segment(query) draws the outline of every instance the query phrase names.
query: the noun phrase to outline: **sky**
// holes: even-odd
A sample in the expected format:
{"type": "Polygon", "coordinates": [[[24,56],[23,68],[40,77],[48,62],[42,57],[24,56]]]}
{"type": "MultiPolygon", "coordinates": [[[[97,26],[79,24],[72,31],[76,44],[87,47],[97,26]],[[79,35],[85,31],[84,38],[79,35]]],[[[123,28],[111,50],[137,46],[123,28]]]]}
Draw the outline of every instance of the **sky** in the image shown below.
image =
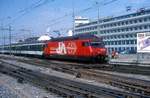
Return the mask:
{"type": "Polygon", "coordinates": [[[67,34],[66,32],[73,27],[73,16],[72,18],[73,9],[74,7],[75,16],[80,16],[90,18],[88,19],[93,20],[97,19],[97,10],[99,6],[100,19],[101,18],[111,16],[117,16],[127,14],[126,9],[127,6],[132,6],[132,8],[131,12],[135,12],[138,9],[142,7],[150,8],[150,0],[0,0],[0,44],[8,43],[9,41],[9,33],[8,28],[10,25],[12,29],[11,34],[12,38],[12,42],[15,42],[21,39],[24,39],[28,37],[39,36],[46,34],[54,36],[58,35],[52,31],[60,31],[62,36],[66,36],[67,34]],[[98,2],[97,6],[96,2],[98,2]]]}

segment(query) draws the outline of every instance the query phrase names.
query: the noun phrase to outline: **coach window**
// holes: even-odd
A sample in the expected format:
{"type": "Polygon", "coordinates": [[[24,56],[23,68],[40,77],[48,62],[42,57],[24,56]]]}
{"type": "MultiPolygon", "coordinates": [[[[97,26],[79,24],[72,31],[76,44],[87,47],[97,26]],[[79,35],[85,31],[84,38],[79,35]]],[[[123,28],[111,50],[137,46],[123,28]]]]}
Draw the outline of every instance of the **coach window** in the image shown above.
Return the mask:
{"type": "Polygon", "coordinates": [[[31,50],[35,51],[33,50],[35,49],[34,45],[31,45],[31,50]]]}
{"type": "Polygon", "coordinates": [[[35,45],[35,51],[38,51],[39,49],[39,45],[35,45]]]}
{"type": "Polygon", "coordinates": [[[41,49],[41,45],[37,45],[37,51],[40,51],[41,49]]]}
{"type": "Polygon", "coordinates": [[[40,45],[40,51],[44,50],[43,49],[43,45],[40,45]]]}
{"type": "Polygon", "coordinates": [[[36,45],[37,49],[37,51],[40,51],[41,50],[41,46],[40,45],[36,45]]]}

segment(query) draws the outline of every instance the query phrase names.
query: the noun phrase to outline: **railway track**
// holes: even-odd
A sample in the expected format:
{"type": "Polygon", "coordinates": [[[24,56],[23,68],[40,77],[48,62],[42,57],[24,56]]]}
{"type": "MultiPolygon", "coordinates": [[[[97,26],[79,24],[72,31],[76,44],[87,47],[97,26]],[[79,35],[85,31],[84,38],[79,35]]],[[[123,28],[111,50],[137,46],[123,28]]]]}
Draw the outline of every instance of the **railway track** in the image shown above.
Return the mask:
{"type": "Polygon", "coordinates": [[[60,94],[64,97],[71,98],[102,98],[100,97],[109,98],[150,98],[150,96],[149,96],[142,94],[135,93],[122,90],[123,89],[115,89],[97,86],[98,85],[94,85],[87,83],[85,83],[77,81],[66,79],[59,77],[54,76],[45,74],[43,73],[32,70],[17,66],[13,64],[8,63],[1,61],[0,66],[1,67],[0,72],[7,74],[19,79],[21,81],[26,81],[44,88],[52,92],[60,94]]]}
{"type": "MultiPolygon", "coordinates": [[[[91,64],[83,63],[69,62],[65,61],[51,60],[47,59],[35,58],[31,58],[31,57],[27,59],[17,59],[19,61],[31,64],[40,66],[49,67],[57,70],[61,69],[61,68],[65,70],[66,68],[66,73],[68,69],[82,69],[82,68],[86,69],[84,68],[89,69],[96,69],[108,71],[112,71],[124,73],[138,74],[143,75],[149,75],[150,77],[150,67],[148,66],[142,66],[126,64],[127,65],[115,64],[91,64]]],[[[11,58],[7,57],[3,57],[1,58],[9,59],[11,58]]],[[[16,58],[12,58],[10,59],[14,59],[16,60],[16,58]]]]}
{"type": "Polygon", "coordinates": [[[81,69],[80,72],[81,72],[81,76],[82,78],[86,78],[94,80],[108,84],[112,85],[113,86],[127,90],[131,92],[134,92],[143,94],[148,95],[150,96],[150,81],[146,80],[143,80],[129,77],[120,75],[118,75],[111,73],[103,71],[89,69],[85,70],[81,69]]]}
{"type": "Polygon", "coordinates": [[[118,75],[102,71],[101,70],[89,69],[89,67],[85,66],[87,67],[80,67],[80,64],[75,65],[75,63],[61,62],[54,61],[50,61],[44,60],[35,59],[31,61],[30,60],[28,61],[24,60],[20,60],[18,61],[24,62],[29,64],[34,65],[42,66],[51,68],[55,70],[71,74],[78,76],[76,77],[84,78],[97,81],[100,82],[108,84],[112,86],[120,88],[126,90],[130,91],[130,92],[142,94],[150,96],[150,82],[148,81],[134,78],[123,76],[118,75]]]}

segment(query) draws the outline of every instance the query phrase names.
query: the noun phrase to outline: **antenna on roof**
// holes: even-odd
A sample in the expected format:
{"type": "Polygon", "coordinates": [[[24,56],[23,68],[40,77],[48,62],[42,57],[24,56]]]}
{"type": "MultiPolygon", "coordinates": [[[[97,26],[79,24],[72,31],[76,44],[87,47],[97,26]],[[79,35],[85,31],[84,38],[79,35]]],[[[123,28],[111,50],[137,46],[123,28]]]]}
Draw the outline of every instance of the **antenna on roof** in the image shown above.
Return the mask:
{"type": "Polygon", "coordinates": [[[132,7],[133,6],[127,6],[126,9],[127,13],[129,11],[131,11],[132,7]]]}

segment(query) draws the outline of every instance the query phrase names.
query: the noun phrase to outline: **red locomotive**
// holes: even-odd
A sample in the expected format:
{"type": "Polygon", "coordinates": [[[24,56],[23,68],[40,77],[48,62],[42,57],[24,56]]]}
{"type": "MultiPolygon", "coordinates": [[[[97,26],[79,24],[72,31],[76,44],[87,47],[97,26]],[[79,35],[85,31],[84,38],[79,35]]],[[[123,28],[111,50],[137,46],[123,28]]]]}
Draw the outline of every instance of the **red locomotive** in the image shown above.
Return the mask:
{"type": "Polygon", "coordinates": [[[12,44],[10,49],[10,45],[0,46],[0,53],[10,54],[10,50],[11,50],[11,54],[18,55],[23,55],[36,56],[40,56],[52,58],[68,59],[66,60],[73,59],[84,60],[88,61],[101,62],[106,61],[107,55],[107,51],[102,40],[103,39],[94,35],[88,34],[79,34],[77,35],[72,36],[68,37],[65,37],[53,38],[50,40],[43,42],[36,42],[38,41],[32,42],[27,42],[12,44]]]}
{"type": "Polygon", "coordinates": [[[46,43],[46,47],[44,49],[44,56],[48,57],[68,59],[75,59],[92,61],[97,62],[101,62],[106,61],[107,53],[107,51],[102,40],[103,39],[94,35],[88,34],[79,34],[74,36],[68,37],[64,37],[56,38],[52,39],[46,43]]]}

